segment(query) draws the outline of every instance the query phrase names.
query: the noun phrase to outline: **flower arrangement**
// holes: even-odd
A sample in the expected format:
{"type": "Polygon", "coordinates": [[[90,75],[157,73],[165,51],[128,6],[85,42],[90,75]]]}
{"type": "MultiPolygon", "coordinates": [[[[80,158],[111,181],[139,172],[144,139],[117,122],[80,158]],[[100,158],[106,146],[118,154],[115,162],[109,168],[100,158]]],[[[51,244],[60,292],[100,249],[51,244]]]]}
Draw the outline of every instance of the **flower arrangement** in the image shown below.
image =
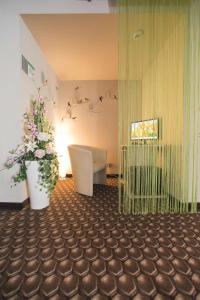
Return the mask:
{"type": "Polygon", "coordinates": [[[41,97],[40,91],[43,86],[38,89],[38,97],[35,99],[31,99],[30,104],[30,111],[24,114],[24,133],[23,143],[17,146],[17,148],[9,152],[9,156],[4,166],[9,169],[14,165],[17,164],[19,165],[19,171],[13,178],[15,184],[24,180],[28,177],[26,173],[27,169],[26,162],[29,161],[39,161],[39,185],[47,189],[50,194],[52,192],[58,179],[58,162],[56,153],[54,150],[54,146],[53,129],[46,117],[46,111],[45,98],[41,97]]]}

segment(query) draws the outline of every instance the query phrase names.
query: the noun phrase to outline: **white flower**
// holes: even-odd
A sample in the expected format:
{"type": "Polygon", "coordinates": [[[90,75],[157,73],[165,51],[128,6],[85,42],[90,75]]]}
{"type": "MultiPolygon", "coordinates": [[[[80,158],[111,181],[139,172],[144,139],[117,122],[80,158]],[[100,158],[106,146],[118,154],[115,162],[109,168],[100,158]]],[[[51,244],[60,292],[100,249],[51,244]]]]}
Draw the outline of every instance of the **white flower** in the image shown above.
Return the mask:
{"type": "Polygon", "coordinates": [[[34,154],[36,156],[34,157],[41,158],[45,156],[45,150],[41,149],[37,149],[39,150],[36,150],[34,154]]]}
{"type": "Polygon", "coordinates": [[[44,132],[39,132],[37,137],[39,141],[42,141],[47,142],[49,139],[49,134],[44,132]]]}
{"type": "Polygon", "coordinates": [[[18,146],[15,152],[16,156],[21,156],[25,154],[25,148],[24,144],[22,144],[18,146]]]}
{"type": "Polygon", "coordinates": [[[6,168],[11,168],[15,162],[15,161],[14,157],[10,156],[11,157],[8,157],[5,163],[6,168]]]}
{"type": "Polygon", "coordinates": [[[27,152],[31,151],[32,153],[37,147],[37,146],[36,142],[31,142],[31,141],[25,145],[27,149],[27,152]]]}

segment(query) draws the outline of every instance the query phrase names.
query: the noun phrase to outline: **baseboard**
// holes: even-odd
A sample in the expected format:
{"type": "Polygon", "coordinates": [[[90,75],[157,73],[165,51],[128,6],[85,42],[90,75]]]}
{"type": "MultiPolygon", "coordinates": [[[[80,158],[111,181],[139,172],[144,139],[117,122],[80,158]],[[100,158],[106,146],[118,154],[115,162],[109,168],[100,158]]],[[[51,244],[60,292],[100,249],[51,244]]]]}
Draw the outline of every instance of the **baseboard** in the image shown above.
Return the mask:
{"type": "MultiPolygon", "coordinates": [[[[107,174],[107,178],[118,178],[118,174],[107,174]]],[[[66,174],[66,178],[72,178],[72,174],[66,174]]]]}
{"type": "Polygon", "coordinates": [[[23,202],[19,203],[15,202],[17,203],[13,202],[0,202],[0,209],[5,210],[5,209],[8,210],[20,210],[24,208],[29,202],[29,198],[25,199],[23,202]]]}
{"type": "Polygon", "coordinates": [[[66,174],[66,178],[72,178],[72,174],[66,174]]]}
{"type": "Polygon", "coordinates": [[[107,178],[118,178],[120,176],[117,174],[107,174],[107,178]]]}
{"type": "MultiPolygon", "coordinates": [[[[200,211],[200,203],[198,201],[197,206],[197,210],[200,211]]],[[[188,206],[191,211],[191,208],[192,204],[190,203],[188,203],[188,206]]]]}

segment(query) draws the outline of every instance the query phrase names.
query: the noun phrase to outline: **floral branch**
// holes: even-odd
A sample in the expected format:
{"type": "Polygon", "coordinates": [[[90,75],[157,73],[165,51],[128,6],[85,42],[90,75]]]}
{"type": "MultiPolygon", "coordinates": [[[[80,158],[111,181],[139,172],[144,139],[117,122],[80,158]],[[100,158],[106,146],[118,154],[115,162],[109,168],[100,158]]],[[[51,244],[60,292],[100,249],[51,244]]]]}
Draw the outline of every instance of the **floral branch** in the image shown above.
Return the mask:
{"type": "Polygon", "coordinates": [[[24,132],[23,143],[19,145],[13,150],[8,153],[10,154],[5,164],[5,169],[9,169],[16,164],[20,165],[19,166],[19,171],[13,178],[14,182],[17,183],[26,179],[26,161],[38,161],[40,166],[39,170],[40,174],[40,185],[46,187],[50,193],[53,189],[58,178],[58,166],[57,155],[54,148],[53,128],[46,117],[46,107],[45,102],[46,98],[41,97],[41,89],[47,85],[47,80],[42,86],[37,89],[37,97],[31,99],[30,104],[30,110],[24,114],[24,132]]]}

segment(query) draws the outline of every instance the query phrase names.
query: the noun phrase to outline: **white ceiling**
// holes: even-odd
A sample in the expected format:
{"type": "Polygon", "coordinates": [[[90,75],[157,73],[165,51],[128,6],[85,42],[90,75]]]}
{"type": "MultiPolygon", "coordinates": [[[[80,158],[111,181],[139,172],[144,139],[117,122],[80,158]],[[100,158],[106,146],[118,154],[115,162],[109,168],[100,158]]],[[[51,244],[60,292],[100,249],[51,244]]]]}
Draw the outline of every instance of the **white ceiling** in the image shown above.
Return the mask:
{"type": "Polygon", "coordinates": [[[27,14],[22,15],[23,19],[44,53],[49,63],[52,67],[60,80],[110,80],[117,79],[117,18],[115,14],[27,14]]]}
{"type": "Polygon", "coordinates": [[[0,0],[0,4],[1,10],[4,10],[6,12],[14,12],[20,14],[28,14],[35,13],[33,14],[52,13],[62,13],[60,14],[69,13],[109,13],[116,9],[116,0],[93,0],[89,1],[85,0],[27,0],[0,0]]]}

